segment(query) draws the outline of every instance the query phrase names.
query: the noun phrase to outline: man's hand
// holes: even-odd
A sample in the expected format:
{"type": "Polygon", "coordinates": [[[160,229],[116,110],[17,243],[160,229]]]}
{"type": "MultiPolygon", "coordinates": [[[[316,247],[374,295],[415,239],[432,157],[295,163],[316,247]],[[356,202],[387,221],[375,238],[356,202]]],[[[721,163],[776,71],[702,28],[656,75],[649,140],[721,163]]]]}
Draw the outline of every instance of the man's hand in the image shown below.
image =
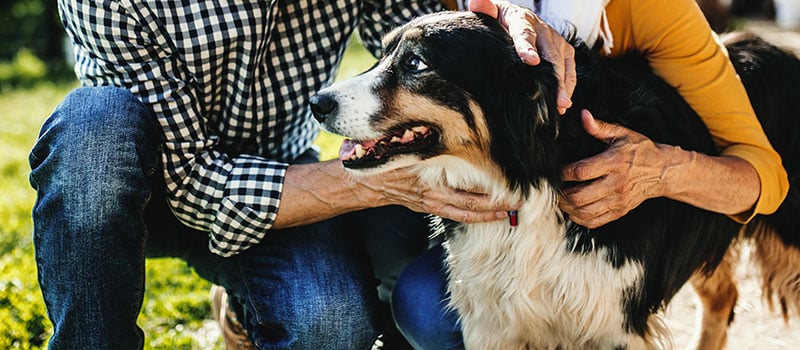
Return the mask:
{"type": "Polygon", "coordinates": [[[572,105],[571,99],[577,80],[574,56],[574,48],[558,33],[543,21],[530,10],[501,0],[472,0],[468,2],[470,11],[483,13],[497,18],[502,25],[507,28],[514,42],[517,53],[524,62],[530,65],[539,65],[542,57],[553,64],[559,83],[559,90],[557,100],[557,109],[561,115],[572,105]]]}
{"type": "Polygon", "coordinates": [[[565,190],[560,205],[561,209],[568,213],[573,222],[591,228],[597,228],[623,216],[647,199],[663,196],[665,188],[664,177],[671,164],[670,153],[675,147],[657,144],[643,135],[621,126],[594,119],[589,111],[583,110],[582,115],[582,123],[587,133],[609,145],[607,150],[595,156],[565,166],[562,170],[563,181],[587,182],[565,190]]]}
{"type": "Polygon", "coordinates": [[[402,168],[374,176],[369,175],[352,178],[366,189],[372,189],[374,194],[379,196],[378,203],[389,204],[399,204],[417,212],[428,213],[460,222],[469,223],[494,221],[507,218],[507,211],[518,209],[521,203],[496,203],[487,195],[478,189],[472,189],[468,191],[449,188],[432,188],[419,178],[416,171],[409,168],[402,168]]]}

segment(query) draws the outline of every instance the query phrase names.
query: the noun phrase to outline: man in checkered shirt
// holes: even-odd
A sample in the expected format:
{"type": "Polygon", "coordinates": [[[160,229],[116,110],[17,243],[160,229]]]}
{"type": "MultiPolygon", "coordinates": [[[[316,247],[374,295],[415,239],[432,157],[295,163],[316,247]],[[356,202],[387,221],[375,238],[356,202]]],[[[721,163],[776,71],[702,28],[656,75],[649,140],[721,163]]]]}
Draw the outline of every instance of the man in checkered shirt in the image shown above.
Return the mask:
{"type": "MultiPolygon", "coordinates": [[[[34,210],[36,256],[42,290],[55,332],[49,343],[52,348],[142,348],[144,332],[135,325],[144,294],[144,256],[173,256],[185,259],[201,276],[228,289],[232,309],[258,348],[367,349],[377,336],[375,273],[389,286],[405,262],[425,248],[427,228],[418,211],[463,221],[501,220],[510,206],[492,206],[484,195],[451,190],[443,193],[420,187],[415,177],[401,171],[388,176],[351,178],[338,161],[318,162],[312,143],[319,129],[306,104],[310,95],[331,82],[351,33],[358,27],[362,41],[374,54],[380,54],[380,35],[416,16],[443,9],[438,0],[242,1],[179,1],[59,0],[60,13],[77,55],[76,72],[83,86],[70,93],[48,119],[31,154],[31,183],[39,194],[34,210]],[[366,254],[363,242],[374,249],[366,254]]],[[[534,29],[543,32],[515,6],[475,0],[475,8],[501,17],[515,35],[521,58],[536,64],[534,29]]],[[[567,56],[564,40],[538,46],[544,54],[567,56]]]]}

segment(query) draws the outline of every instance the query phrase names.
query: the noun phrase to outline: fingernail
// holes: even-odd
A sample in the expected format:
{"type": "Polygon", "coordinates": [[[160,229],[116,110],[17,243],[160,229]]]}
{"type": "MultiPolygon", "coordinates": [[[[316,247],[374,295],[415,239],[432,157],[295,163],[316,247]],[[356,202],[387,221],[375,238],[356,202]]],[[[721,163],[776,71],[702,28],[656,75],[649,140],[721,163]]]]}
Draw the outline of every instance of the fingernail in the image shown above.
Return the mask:
{"type": "Polygon", "coordinates": [[[539,55],[538,54],[533,48],[529,48],[521,54],[521,59],[528,64],[537,63],[539,59],[539,55]]]}
{"type": "Polygon", "coordinates": [[[566,103],[569,108],[572,104],[572,102],[570,98],[565,91],[561,91],[559,95],[559,97],[562,101],[566,103]]]}

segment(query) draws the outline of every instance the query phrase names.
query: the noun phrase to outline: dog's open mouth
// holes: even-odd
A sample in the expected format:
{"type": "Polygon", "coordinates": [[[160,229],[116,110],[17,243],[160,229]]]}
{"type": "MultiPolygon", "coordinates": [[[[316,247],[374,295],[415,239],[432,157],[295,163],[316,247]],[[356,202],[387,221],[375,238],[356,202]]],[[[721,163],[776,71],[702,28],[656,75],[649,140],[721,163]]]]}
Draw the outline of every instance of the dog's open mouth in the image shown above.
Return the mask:
{"type": "Polygon", "coordinates": [[[384,137],[372,140],[360,141],[345,139],[342,143],[339,154],[344,166],[348,168],[368,168],[377,166],[385,163],[394,155],[415,153],[428,154],[439,142],[439,133],[434,127],[423,125],[415,125],[413,126],[401,126],[393,129],[384,137]]]}

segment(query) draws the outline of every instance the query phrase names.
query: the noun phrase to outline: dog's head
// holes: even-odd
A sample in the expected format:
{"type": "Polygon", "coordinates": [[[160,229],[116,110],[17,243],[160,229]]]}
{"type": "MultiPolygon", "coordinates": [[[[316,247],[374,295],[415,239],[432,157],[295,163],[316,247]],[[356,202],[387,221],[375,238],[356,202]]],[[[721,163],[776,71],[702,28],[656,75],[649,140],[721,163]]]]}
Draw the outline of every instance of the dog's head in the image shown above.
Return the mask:
{"type": "Polygon", "coordinates": [[[534,67],[525,64],[518,57],[508,34],[495,19],[479,14],[460,12],[446,12],[421,17],[395,30],[384,39],[384,55],[374,67],[358,76],[335,84],[320,91],[311,101],[314,114],[326,130],[347,137],[339,153],[344,166],[355,171],[385,171],[411,165],[429,165],[456,160],[490,176],[504,178],[511,190],[526,190],[541,180],[558,181],[559,176],[552,149],[557,131],[557,114],[554,108],[557,85],[552,66],[546,62],[534,67]]]}

